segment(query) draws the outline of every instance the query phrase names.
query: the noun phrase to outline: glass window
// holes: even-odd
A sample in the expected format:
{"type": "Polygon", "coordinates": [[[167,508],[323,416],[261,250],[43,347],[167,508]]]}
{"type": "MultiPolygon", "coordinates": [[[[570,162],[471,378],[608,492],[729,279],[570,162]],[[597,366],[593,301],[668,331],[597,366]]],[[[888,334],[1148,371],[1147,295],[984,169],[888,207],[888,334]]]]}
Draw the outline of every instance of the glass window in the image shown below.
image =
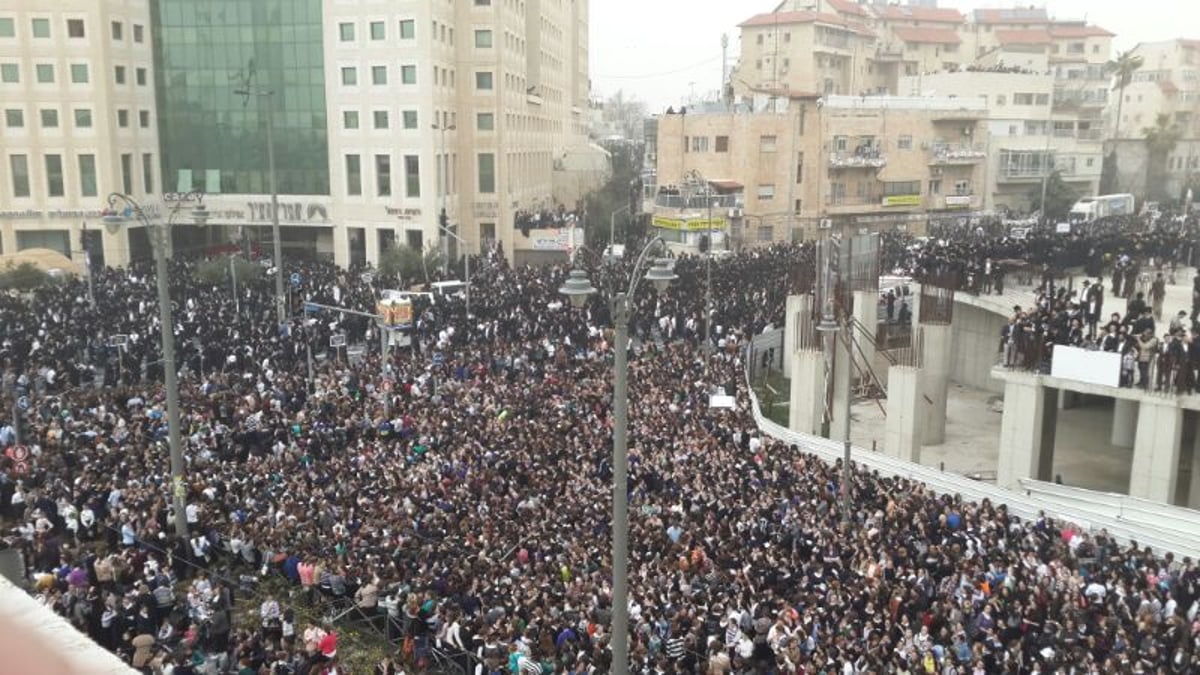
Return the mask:
{"type": "Polygon", "coordinates": [[[477,113],[477,129],[481,131],[492,131],[495,127],[495,117],[494,113],[477,113]]]}
{"type": "Polygon", "coordinates": [[[475,72],[476,89],[481,90],[493,90],[493,73],[489,71],[475,72]]]}
{"type": "Polygon", "coordinates": [[[6,127],[11,128],[22,128],[24,125],[23,111],[19,109],[5,109],[5,115],[6,127]]]}
{"type": "Polygon", "coordinates": [[[138,114],[139,116],[139,126],[142,128],[150,128],[150,112],[147,110],[139,110],[138,114]]]}
{"type": "Polygon", "coordinates": [[[80,178],[80,189],[82,197],[96,197],[98,192],[97,188],[96,167],[95,156],[91,154],[80,154],[78,159],[80,178]]]}
{"type": "MultiPolygon", "coordinates": [[[[142,153],[142,169],[145,194],[153,194],[154,190],[154,169],[153,154],[149,153],[142,153]]],[[[216,192],[210,189],[209,192],[216,192]]]]}
{"type": "Polygon", "coordinates": [[[61,155],[55,154],[46,154],[45,159],[47,186],[47,194],[51,197],[61,197],[65,195],[63,168],[62,159],[61,155]]]}
{"type": "Polygon", "coordinates": [[[50,24],[49,19],[41,18],[35,18],[31,21],[33,37],[38,38],[50,38],[50,24]]]}
{"type": "Polygon", "coordinates": [[[0,17],[0,38],[10,38],[15,37],[15,27],[14,20],[9,17],[0,17]]]}
{"type": "Polygon", "coordinates": [[[89,80],[88,64],[71,64],[70,69],[71,79],[72,83],[79,84],[87,83],[89,80]]]}
{"type": "Polygon", "coordinates": [[[139,24],[133,24],[133,38],[136,43],[142,43],[144,39],[143,30],[143,26],[139,24]]]}
{"type": "Polygon", "coordinates": [[[757,190],[757,197],[759,201],[766,201],[773,200],[775,195],[775,184],[759,184],[757,190]]]}
{"type": "Polygon", "coordinates": [[[777,137],[773,135],[760,136],[760,152],[775,152],[777,144],[777,137]]]}
{"type": "Polygon", "coordinates": [[[385,129],[389,128],[389,115],[387,110],[377,110],[373,112],[373,127],[376,129],[385,129]]]}
{"type": "Polygon", "coordinates": [[[350,22],[344,22],[339,24],[339,34],[341,42],[347,42],[354,41],[355,37],[355,25],[350,22]]]}
{"type": "Polygon", "coordinates": [[[912,150],[912,135],[901,135],[898,140],[898,149],[903,150],[912,150]]]}
{"type": "Polygon", "coordinates": [[[729,142],[729,136],[715,136],[715,151],[718,153],[724,153],[728,152],[729,142]]]}
{"type": "Polygon", "coordinates": [[[142,67],[138,67],[135,72],[136,78],[136,84],[139,86],[145,86],[147,82],[147,73],[146,69],[142,67]]]}
{"type": "Polygon", "coordinates": [[[74,112],[75,128],[92,128],[92,110],[87,108],[76,108],[74,112]]]}
{"type": "Polygon", "coordinates": [[[381,21],[375,21],[370,23],[370,35],[372,40],[380,41],[386,39],[386,32],[385,23],[381,21]]]}
{"type": "Polygon", "coordinates": [[[402,83],[406,85],[415,85],[417,82],[417,70],[415,65],[401,65],[402,83]]]}
{"type": "Polygon", "coordinates": [[[126,78],[126,70],[124,66],[118,66],[120,65],[114,67],[114,79],[116,84],[121,85],[125,84],[126,78]]]}
{"type": "Polygon", "coordinates": [[[35,65],[36,79],[38,83],[53,83],[55,80],[53,64],[39,64],[35,65]]]}
{"type": "Polygon", "coordinates": [[[19,68],[18,64],[12,63],[0,64],[0,82],[7,83],[19,83],[20,79],[19,72],[19,68]]]}
{"type": "Polygon", "coordinates": [[[342,84],[345,86],[353,86],[357,85],[357,68],[350,66],[352,67],[341,67],[341,74],[342,84]]]}
{"type": "Polygon", "coordinates": [[[387,85],[387,66],[372,66],[371,70],[372,84],[377,85],[387,85]]]}
{"type": "Polygon", "coordinates": [[[85,38],[84,20],[80,19],[67,19],[67,26],[68,36],[71,38],[85,38]]]}
{"type": "Polygon", "coordinates": [[[14,154],[10,156],[10,171],[12,178],[13,197],[29,197],[31,193],[28,160],[27,156],[23,154],[14,154]]]}
{"type": "Polygon", "coordinates": [[[375,156],[376,188],[377,196],[392,196],[391,181],[390,156],[385,154],[375,156]]]}
{"type": "Polygon", "coordinates": [[[493,34],[491,30],[481,29],[483,30],[475,30],[474,35],[476,48],[491,48],[493,45],[493,34]]]}
{"type": "Polygon", "coordinates": [[[44,128],[57,128],[59,125],[59,117],[57,109],[42,109],[40,112],[40,116],[41,126],[44,128]]]}
{"type": "Polygon", "coordinates": [[[347,194],[353,196],[358,196],[362,194],[362,187],[361,166],[360,155],[346,155],[347,194]]]}
{"type": "Polygon", "coordinates": [[[343,111],[343,128],[349,130],[359,129],[359,112],[351,110],[352,111],[343,111]]]}
{"type": "Polygon", "coordinates": [[[123,39],[123,24],[118,21],[111,21],[111,31],[112,39],[118,41],[123,39]]]}
{"type": "Polygon", "coordinates": [[[129,124],[129,111],[126,109],[118,109],[117,114],[118,126],[121,128],[127,128],[129,124]]]}
{"type": "Polygon", "coordinates": [[[474,0],[475,6],[491,6],[491,0],[474,0]]]}
{"type": "Polygon", "coordinates": [[[494,194],[496,190],[495,161],[495,155],[491,153],[482,153],[478,155],[478,189],[481,194],[494,194]]]}
{"type": "Polygon", "coordinates": [[[418,112],[414,110],[406,110],[402,112],[403,128],[411,130],[418,128],[418,112]]]}
{"type": "Polygon", "coordinates": [[[401,20],[399,24],[400,32],[400,39],[415,39],[415,20],[401,20]]]}
{"type": "MultiPolygon", "coordinates": [[[[132,159],[132,154],[121,154],[120,159],[122,178],[122,192],[125,194],[130,194],[133,192],[132,159]]],[[[190,175],[189,178],[188,190],[192,189],[190,183],[190,175]]]]}
{"type": "Polygon", "coordinates": [[[414,155],[405,155],[405,168],[406,196],[410,198],[415,198],[420,197],[420,166],[419,157],[414,155]]]}

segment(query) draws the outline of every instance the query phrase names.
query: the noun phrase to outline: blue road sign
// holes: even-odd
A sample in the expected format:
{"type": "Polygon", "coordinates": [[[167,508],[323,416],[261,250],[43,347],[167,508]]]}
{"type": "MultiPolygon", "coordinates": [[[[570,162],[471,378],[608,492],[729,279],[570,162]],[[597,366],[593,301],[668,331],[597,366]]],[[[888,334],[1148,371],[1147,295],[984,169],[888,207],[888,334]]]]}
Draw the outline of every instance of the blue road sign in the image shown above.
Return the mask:
{"type": "Polygon", "coordinates": [[[30,406],[30,399],[26,396],[21,396],[17,402],[18,408],[23,411],[29,410],[30,406]]]}
{"type": "Polygon", "coordinates": [[[290,279],[292,287],[299,287],[302,282],[302,277],[300,273],[296,272],[291,274],[290,279]]]}
{"type": "Polygon", "coordinates": [[[434,365],[441,365],[445,363],[445,358],[442,352],[438,351],[439,352],[434,352],[432,359],[434,365]]]}
{"type": "Polygon", "coordinates": [[[313,303],[304,303],[304,313],[315,313],[319,311],[319,308],[313,303]]]}

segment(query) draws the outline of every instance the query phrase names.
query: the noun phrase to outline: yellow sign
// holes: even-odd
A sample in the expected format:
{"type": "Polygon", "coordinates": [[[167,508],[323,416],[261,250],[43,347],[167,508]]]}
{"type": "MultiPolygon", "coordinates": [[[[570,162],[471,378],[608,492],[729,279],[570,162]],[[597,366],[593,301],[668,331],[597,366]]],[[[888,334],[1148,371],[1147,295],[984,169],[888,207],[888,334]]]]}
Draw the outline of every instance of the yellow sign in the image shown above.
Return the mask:
{"type": "Polygon", "coordinates": [[[921,195],[891,195],[883,197],[882,205],[886,207],[893,206],[921,206],[921,195]]]}
{"type": "Polygon", "coordinates": [[[384,300],[377,303],[377,312],[383,319],[384,326],[398,326],[411,324],[412,320],[412,307],[411,302],[403,302],[392,300],[384,300]]]}
{"type": "Polygon", "coordinates": [[[654,227],[662,229],[694,231],[702,231],[711,229],[716,230],[723,230],[726,225],[726,221],[721,218],[715,218],[711,220],[703,219],[684,219],[656,216],[651,220],[654,227]]]}

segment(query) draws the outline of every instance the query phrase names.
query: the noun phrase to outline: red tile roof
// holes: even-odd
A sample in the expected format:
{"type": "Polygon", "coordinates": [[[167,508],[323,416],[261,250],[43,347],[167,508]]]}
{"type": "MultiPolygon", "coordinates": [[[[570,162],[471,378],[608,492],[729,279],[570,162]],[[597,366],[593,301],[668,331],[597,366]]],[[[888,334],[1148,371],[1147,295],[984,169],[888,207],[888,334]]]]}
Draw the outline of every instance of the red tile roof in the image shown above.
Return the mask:
{"type": "Polygon", "coordinates": [[[1044,8],[1015,8],[1011,9],[974,9],[974,18],[977,23],[990,24],[1034,24],[1049,23],[1049,18],[1044,8]]]}
{"type": "Polygon", "coordinates": [[[868,18],[872,15],[863,7],[852,0],[828,0],[829,5],[838,13],[855,15],[859,17],[868,18]]]}
{"type": "Polygon", "coordinates": [[[890,20],[910,20],[943,23],[952,23],[959,24],[965,22],[965,17],[959,10],[951,8],[936,8],[916,6],[908,6],[888,5],[883,17],[890,20]]]}
{"type": "Polygon", "coordinates": [[[1001,45],[1047,45],[1051,43],[1051,38],[1048,31],[1035,29],[1029,29],[1025,30],[999,30],[995,31],[996,38],[1001,45]]]}
{"type": "Polygon", "coordinates": [[[738,25],[740,28],[798,24],[817,23],[841,27],[865,36],[875,37],[873,31],[861,24],[847,20],[837,15],[810,11],[791,11],[789,12],[775,12],[756,15],[738,25]]]}
{"type": "Polygon", "coordinates": [[[1049,33],[1052,38],[1075,38],[1098,37],[1114,37],[1115,34],[1098,26],[1091,25],[1069,24],[1052,24],[1049,28],[1049,33]]]}
{"type": "Polygon", "coordinates": [[[961,39],[955,31],[949,29],[904,27],[903,26],[892,29],[896,36],[905,42],[912,43],[943,44],[961,44],[961,39]]]}

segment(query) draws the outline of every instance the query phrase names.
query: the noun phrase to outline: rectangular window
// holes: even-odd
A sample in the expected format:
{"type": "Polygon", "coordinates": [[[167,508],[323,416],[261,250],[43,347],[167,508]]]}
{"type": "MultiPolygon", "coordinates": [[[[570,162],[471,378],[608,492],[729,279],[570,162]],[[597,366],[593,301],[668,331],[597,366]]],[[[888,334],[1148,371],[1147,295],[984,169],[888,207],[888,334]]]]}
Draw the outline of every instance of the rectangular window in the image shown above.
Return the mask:
{"type": "Polygon", "coordinates": [[[802,152],[797,154],[797,158],[795,175],[797,184],[801,183],[803,179],[804,157],[804,153],[802,152]]]}
{"type": "Polygon", "coordinates": [[[494,113],[477,113],[477,130],[484,131],[492,131],[495,127],[495,118],[494,113]]]}
{"type": "Polygon", "coordinates": [[[495,161],[495,155],[491,153],[482,153],[478,155],[478,189],[481,194],[494,194],[496,190],[495,161]]]}
{"type": "Polygon", "coordinates": [[[727,153],[729,149],[729,136],[715,136],[715,152],[720,153],[727,153]]]}
{"type": "Polygon", "coordinates": [[[57,128],[59,125],[59,121],[58,110],[54,109],[42,109],[40,112],[41,124],[42,128],[57,128]]]}
{"type": "Polygon", "coordinates": [[[417,82],[417,69],[415,65],[402,65],[401,68],[402,80],[402,84],[409,85],[415,85],[417,82]]]}
{"type": "Polygon", "coordinates": [[[1049,94],[1045,93],[1040,93],[1036,95],[1036,105],[1049,105],[1049,94]]]}
{"type": "Polygon", "coordinates": [[[76,128],[92,128],[92,110],[88,108],[79,108],[74,110],[74,119],[76,128]]]}
{"type": "Polygon", "coordinates": [[[381,41],[386,39],[386,31],[385,22],[379,21],[374,21],[369,24],[370,28],[370,35],[372,40],[377,41],[381,41]]]}
{"type": "Polygon", "coordinates": [[[114,80],[116,84],[121,85],[125,84],[126,78],[126,70],[124,66],[118,66],[120,65],[114,67],[114,80]]]}
{"type": "Polygon", "coordinates": [[[12,178],[13,197],[29,197],[31,193],[29,169],[27,156],[23,154],[15,154],[10,156],[10,171],[12,178]]]}
{"type": "Polygon", "coordinates": [[[54,68],[53,64],[38,64],[35,66],[36,78],[36,82],[47,84],[54,83],[55,79],[54,72],[54,68]]]}
{"type": "Polygon", "coordinates": [[[144,39],[144,35],[143,26],[139,24],[133,24],[133,37],[135,43],[142,43],[144,39]]]}
{"type": "Polygon", "coordinates": [[[941,179],[933,179],[929,181],[928,188],[928,193],[931,195],[939,195],[941,191],[941,179]]]}
{"type": "Polygon", "coordinates": [[[118,21],[111,21],[111,29],[112,39],[118,41],[123,39],[123,24],[118,21]]]}
{"type": "Polygon", "coordinates": [[[361,165],[360,156],[355,154],[346,155],[346,168],[347,194],[353,196],[360,196],[362,193],[362,186],[361,165]]]}
{"type": "Polygon", "coordinates": [[[774,199],[775,192],[775,188],[774,184],[760,184],[757,189],[757,197],[759,201],[769,201],[774,199]]]}
{"type": "Polygon", "coordinates": [[[765,135],[760,137],[760,152],[775,152],[777,139],[775,135],[765,135]]]}
{"type": "Polygon", "coordinates": [[[135,78],[137,86],[146,86],[147,82],[147,72],[145,68],[139,67],[135,71],[135,78]]]}
{"type": "Polygon", "coordinates": [[[20,128],[24,127],[24,123],[23,110],[19,109],[5,109],[5,123],[7,128],[20,128]]]}
{"type": "Polygon", "coordinates": [[[403,129],[413,130],[418,128],[418,112],[414,110],[406,110],[402,112],[403,129]]]}
{"type": "Polygon", "coordinates": [[[0,17],[0,38],[10,38],[15,37],[15,28],[14,19],[7,17],[0,17]]]}
{"type": "Polygon", "coordinates": [[[798,214],[802,212],[802,206],[803,202],[802,199],[795,199],[794,204],[794,213],[798,214]]]}
{"type": "Polygon", "coordinates": [[[969,180],[956,180],[954,186],[955,194],[961,196],[966,196],[971,194],[971,189],[969,180]]]}
{"type": "Polygon", "coordinates": [[[70,64],[70,72],[71,82],[75,84],[86,84],[89,80],[89,73],[87,64],[70,64]]]}
{"type": "Polygon", "coordinates": [[[897,182],[884,182],[884,194],[888,196],[905,195],[903,196],[917,195],[921,194],[919,181],[901,181],[897,182]]]}
{"type": "Polygon", "coordinates": [[[139,116],[139,126],[142,128],[150,128],[150,112],[146,110],[140,110],[138,114],[139,116]]]}
{"type": "Polygon", "coordinates": [[[129,111],[125,109],[117,109],[117,116],[118,126],[121,128],[128,128],[129,124],[129,111]]]}
{"type": "Polygon", "coordinates": [[[357,68],[350,66],[352,67],[341,67],[341,81],[344,86],[357,86],[357,68]]]}
{"type": "Polygon", "coordinates": [[[84,21],[81,19],[67,19],[67,25],[68,37],[73,38],[84,38],[85,34],[84,21]]]}
{"type": "MultiPolygon", "coordinates": [[[[122,178],[122,192],[125,194],[131,194],[133,191],[133,183],[132,154],[121,154],[120,159],[122,178]]],[[[191,190],[190,170],[187,189],[191,190]]]]}
{"type": "Polygon", "coordinates": [[[489,71],[475,72],[476,88],[478,90],[493,90],[493,73],[489,71]]]}
{"type": "Polygon", "coordinates": [[[355,27],[353,23],[349,22],[345,22],[343,23],[339,23],[339,31],[340,41],[345,42],[350,42],[355,40],[355,27]]]}
{"type": "Polygon", "coordinates": [[[372,84],[378,86],[387,84],[387,66],[371,66],[371,72],[372,84]]]}
{"type": "Polygon", "coordinates": [[[34,38],[50,38],[50,23],[48,19],[42,18],[34,18],[32,21],[32,33],[34,38]]]}
{"type": "Polygon", "coordinates": [[[405,165],[406,197],[413,198],[420,197],[421,188],[420,179],[420,166],[419,157],[414,155],[406,155],[404,159],[405,165]]]}
{"type": "Polygon", "coordinates": [[[391,176],[390,155],[375,155],[376,190],[377,195],[382,197],[391,196],[392,192],[391,185],[391,176]]]}
{"type": "Polygon", "coordinates": [[[1034,94],[1030,93],[1017,93],[1013,95],[1013,105],[1034,105],[1034,94]]]}
{"type": "Polygon", "coordinates": [[[389,128],[389,118],[388,111],[384,110],[373,111],[373,127],[376,129],[385,129],[389,128]]]}
{"type": "Polygon", "coordinates": [[[774,237],[773,232],[773,226],[769,225],[765,225],[757,227],[757,236],[759,242],[768,242],[773,241],[774,237]]]}
{"type": "Polygon", "coordinates": [[[692,137],[692,152],[708,152],[708,136],[699,136],[697,137],[692,137]]]}
{"type": "Polygon", "coordinates": [[[153,194],[155,189],[154,180],[154,167],[153,154],[149,153],[142,153],[142,167],[144,190],[146,194],[153,194]]]}
{"type": "Polygon", "coordinates": [[[359,111],[343,111],[343,128],[349,130],[359,129],[359,111]]]}
{"type": "Polygon", "coordinates": [[[399,24],[400,34],[400,39],[410,40],[415,38],[415,20],[401,20],[399,24]]]}
{"type": "Polygon", "coordinates": [[[474,0],[474,6],[491,6],[491,0],[474,0]]]}
{"type": "Polygon", "coordinates": [[[7,83],[19,83],[20,79],[19,68],[18,64],[12,63],[0,64],[0,82],[7,83]]]}
{"type": "Polygon", "coordinates": [[[901,135],[898,140],[898,149],[903,150],[912,150],[912,135],[901,135]]]}
{"type": "Polygon", "coordinates": [[[475,46],[477,48],[491,48],[493,45],[493,34],[491,30],[475,30],[474,34],[475,46]]]}
{"type": "Polygon", "coordinates": [[[61,155],[55,154],[46,154],[45,159],[47,186],[47,194],[51,197],[61,197],[65,195],[63,168],[62,159],[61,155]]]}
{"type": "Polygon", "coordinates": [[[95,156],[91,154],[80,154],[78,159],[80,178],[80,189],[82,197],[94,197],[98,195],[95,156]]]}

